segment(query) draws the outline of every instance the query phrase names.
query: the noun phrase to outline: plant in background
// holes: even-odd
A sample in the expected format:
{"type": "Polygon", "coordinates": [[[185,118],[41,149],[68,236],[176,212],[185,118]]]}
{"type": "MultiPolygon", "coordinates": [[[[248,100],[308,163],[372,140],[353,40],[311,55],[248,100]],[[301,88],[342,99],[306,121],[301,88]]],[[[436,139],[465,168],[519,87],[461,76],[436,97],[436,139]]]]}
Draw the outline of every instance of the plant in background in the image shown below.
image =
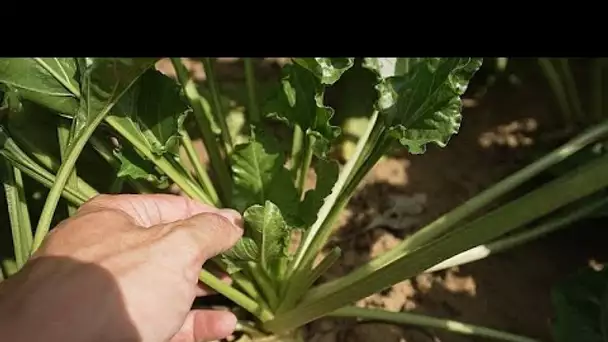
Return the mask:
{"type": "Polygon", "coordinates": [[[405,148],[411,153],[423,154],[428,144],[444,147],[460,127],[462,95],[482,61],[476,58],[365,58],[362,65],[376,74],[378,99],[367,128],[345,166],[330,158],[330,152],[342,130],[331,123],[335,111],[324,103],[324,92],[353,67],[354,58],[295,58],[284,67],[274,95],[259,105],[251,59],[244,59],[249,103],[243,138],[228,127],[212,58],[203,58],[210,98],[203,97],[179,58],[171,58],[178,80],[169,78],[155,69],[156,58],[17,58],[0,60],[0,82],[3,92],[2,142],[3,174],[13,236],[15,259],[3,263],[6,277],[17,271],[40,245],[51,226],[64,198],[68,214],[99,192],[166,192],[171,184],[177,185],[186,196],[217,207],[231,207],[244,214],[245,234],[232,249],[212,260],[213,264],[232,275],[233,285],[225,284],[203,268],[199,279],[246,311],[238,325],[244,339],[301,340],[300,327],[323,316],[355,317],[421,325],[511,341],[528,341],[532,339],[490,329],[418,315],[365,309],[351,306],[356,301],[427,270],[470,249],[489,242],[571,204],[602,191],[608,183],[608,156],[599,156],[511,202],[485,213],[481,210],[547,168],[558,163],[606,133],[608,125],[599,126],[483,192],[423,228],[392,249],[338,279],[318,285],[318,279],[342,254],[338,247],[322,253],[338,217],[365,175],[385,153],[394,148],[405,148]],[[50,189],[34,230],[29,214],[22,177],[27,176],[50,189]],[[195,122],[210,161],[208,169],[196,153],[186,123],[195,122]],[[98,167],[87,167],[84,159],[106,162],[113,172],[109,182],[100,182],[98,167]],[[314,188],[305,190],[305,178],[312,167],[318,176],[314,188]],[[281,126],[292,132],[290,142],[280,138],[281,126]],[[296,232],[302,236],[294,252],[289,247],[296,232]],[[188,168],[182,156],[186,157],[193,168],[188,168]]]}

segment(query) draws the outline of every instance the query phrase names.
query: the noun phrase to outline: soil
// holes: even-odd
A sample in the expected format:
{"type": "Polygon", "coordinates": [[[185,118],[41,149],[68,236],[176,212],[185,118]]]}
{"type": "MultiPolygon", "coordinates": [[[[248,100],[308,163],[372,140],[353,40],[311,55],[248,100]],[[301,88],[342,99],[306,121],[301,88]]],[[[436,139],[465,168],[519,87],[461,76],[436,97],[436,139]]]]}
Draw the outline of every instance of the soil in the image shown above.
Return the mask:
{"type": "MultiPolygon", "coordinates": [[[[432,145],[424,155],[397,154],[385,157],[366,178],[342,217],[334,241],[343,249],[342,257],[326,275],[324,280],[335,278],[348,272],[375,256],[389,249],[410,234],[534,159],[540,151],[546,151],[560,142],[560,126],[555,123],[557,108],[538,74],[517,81],[508,70],[488,89],[482,84],[472,86],[466,97],[461,130],[444,149],[432,145]]],[[[357,305],[383,308],[394,311],[405,310],[503,330],[547,341],[551,340],[550,326],[552,314],[550,291],[553,284],[594,260],[601,262],[605,257],[597,227],[601,223],[588,220],[579,223],[571,229],[564,230],[530,244],[466,265],[404,281],[383,292],[359,301],[357,305]]],[[[483,340],[440,330],[431,330],[410,326],[371,322],[357,322],[351,319],[322,319],[306,326],[306,340],[312,342],[372,341],[443,342],[479,341],[483,340]]],[[[228,58],[217,73],[225,80],[241,82],[242,66],[228,58]]],[[[285,63],[282,58],[259,63],[258,74],[263,79],[278,77],[276,64],[285,63]]],[[[191,64],[198,80],[205,80],[205,74],[196,62],[191,64]]],[[[164,64],[165,71],[170,72],[170,65],[164,64]]]]}

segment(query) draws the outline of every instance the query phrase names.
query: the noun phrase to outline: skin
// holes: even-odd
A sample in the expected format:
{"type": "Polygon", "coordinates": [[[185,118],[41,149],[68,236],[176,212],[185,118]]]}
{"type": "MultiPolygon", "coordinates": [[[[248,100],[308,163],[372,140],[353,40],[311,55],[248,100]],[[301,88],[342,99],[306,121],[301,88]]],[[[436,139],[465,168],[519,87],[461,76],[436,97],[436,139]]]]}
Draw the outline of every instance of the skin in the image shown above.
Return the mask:
{"type": "Polygon", "coordinates": [[[206,260],[233,246],[242,234],[242,218],[233,210],[221,210],[198,203],[183,197],[168,195],[100,195],[81,206],[77,213],[57,226],[20,272],[0,284],[0,330],[7,341],[45,341],[49,342],[94,341],[196,342],[217,340],[230,335],[235,329],[236,317],[228,311],[191,310],[195,297],[210,293],[198,282],[198,274],[206,260]]]}

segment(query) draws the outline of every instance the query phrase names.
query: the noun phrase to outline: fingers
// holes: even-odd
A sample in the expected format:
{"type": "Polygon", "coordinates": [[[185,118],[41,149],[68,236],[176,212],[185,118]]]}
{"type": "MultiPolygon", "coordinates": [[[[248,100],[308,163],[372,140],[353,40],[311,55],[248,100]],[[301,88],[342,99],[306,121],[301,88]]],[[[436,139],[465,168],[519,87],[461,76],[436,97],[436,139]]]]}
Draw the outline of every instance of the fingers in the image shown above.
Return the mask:
{"type": "Polygon", "coordinates": [[[97,196],[85,204],[80,208],[79,212],[84,213],[91,211],[98,211],[101,209],[114,210],[119,211],[130,217],[135,224],[145,227],[168,223],[189,218],[194,215],[202,213],[219,213],[236,221],[240,220],[240,215],[236,211],[228,209],[220,209],[197,202],[186,197],[166,194],[133,195],[129,194],[123,194],[121,195],[101,195],[97,196]]]}
{"type": "Polygon", "coordinates": [[[228,311],[204,310],[191,310],[188,314],[181,328],[173,337],[169,342],[196,342],[220,340],[227,337],[232,334],[236,327],[237,319],[235,315],[228,311]]]}
{"type": "Polygon", "coordinates": [[[151,234],[158,237],[157,251],[159,255],[170,251],[174,257],[182,257],[174,259],[179,263],[188,262],[189,265],[192,261],[199,270],[205,261],[230,248],[239,240],[243,233],[243,229],[239,226],[235,224],[235,221],[220,214],[214,213],[201,213],[180,221],[171,224],[152,227],[147,231],[151,234]]]}

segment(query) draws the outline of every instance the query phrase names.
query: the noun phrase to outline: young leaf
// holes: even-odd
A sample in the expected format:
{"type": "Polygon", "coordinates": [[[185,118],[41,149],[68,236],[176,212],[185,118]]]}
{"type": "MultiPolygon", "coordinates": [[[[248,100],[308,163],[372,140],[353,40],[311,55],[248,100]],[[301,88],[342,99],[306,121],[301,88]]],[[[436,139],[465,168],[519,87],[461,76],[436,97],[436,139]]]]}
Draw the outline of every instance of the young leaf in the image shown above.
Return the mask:
{"type": "Polygon", "coordinates": [[[297,64],[284,66],[280,90],[276,96],[266,106],[265,111],[268,117],[275,118],[283,122],[289,126],[299,125],[303,132],[316,132],[318,145],[314,147],[317,155],[324,156],[330,142],[340,135],[340,127],[330,125],[330,120],[334,113],[332,108],[324,105],[323,92],[324,94],[324,86],[316,76],[305,68],[297,64]]]}
{"type": "Polygon", "coordinates": [[[233,187],[233,206],[241,212],[255,204],[261,205],[268,201],[276,203],[290,224],[299,225],[298,212],[299,199],[290,172],[284,167],[285,157],[280,148],[280,143],[270,136],[260,131],[253,135],[250,142],[236,146],[231,157],[234,176],[233,187]]]}
{"type": "Polygon", "coordinates": [[[481,58],[365,58],[365,67],[375,71],[379,76],[380,82],[377,87],[380,98],[378,102],[379,109],[383,112],[385,121],[389,127],[389,133],[412,153],[420,154],[424,152],[428,143],[434,143],[441,147],[445,146],[453,134],[457,133],[460,127],[462,106],[460,97],[465,91],[469,81],[481,65],[481,58]]]}
{"type": "Polygon", "coordinates": [[[245,224],[245,232],[243,238],[230,250],[224,253],[224,257],[234,265],[238,265],[243,262],[254,261],[263,267],[272,274],[277,271],[278,262],[285,256],[288,244],[289,230],[279,208],[273,203],[269,201],[265,201],[264,205],[254,205],[250,207],[244,212],[243,216],[245,224]]]}
{"type": "Polygon", "coordinates": [[[321,83],[328,85],[331,85],[338,81],[344,72],[351,68],[354,64],[354,58],[323,58],[318,57],[314,58],[293,58],[294,62],[307,69],[320,79],[321,83]]]}
{"type": "Polygon", "coordinates": [[[306,226],[310,226],[316,221],[319,210],[323,204],[326,197],[330,195],[332,191],[332,189],[338,178],[339,170],[338,164],[334,161],[322,159],[318,159],[315,168],[317,179],[315,188],[306,192],[305,196],[300,208],[300,216],[306,226]]]}
{"type": "Polygon", "coordinates": [[[113,153],[121,164],[117,173],[117,177],[132,179],[133,180],[142,179],[149,182],[162,189],[167,188],[170,184],[167,176],[159,174],[153,163],[145,159],[130,146],[123,146],[122,148],[113,150],[113,153]]]}
{"type": "Polygon", "coordinates": [[[22,97],[58,112],[72,116],[77,112],[79,105],[79,101],[76,94],[79,94],[79,86],[76,63],[73,58],[2,58],[0,61],[0,82],[6,85],[17,89],[22,97]]]}

